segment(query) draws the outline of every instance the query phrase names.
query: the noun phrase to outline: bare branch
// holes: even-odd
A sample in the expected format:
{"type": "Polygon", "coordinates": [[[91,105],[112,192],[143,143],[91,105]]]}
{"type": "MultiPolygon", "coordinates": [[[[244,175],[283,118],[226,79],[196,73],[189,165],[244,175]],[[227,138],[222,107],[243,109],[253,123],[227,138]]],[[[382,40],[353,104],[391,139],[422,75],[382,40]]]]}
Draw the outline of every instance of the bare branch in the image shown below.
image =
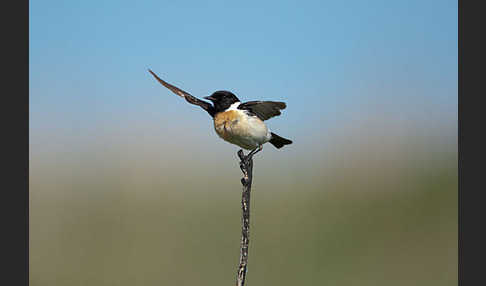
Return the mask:
{"type": "Polygon", "coordinates": [[[252,176],[253,162],[252,157],[255,153],[253,152],[245,156],[241,149],[238,153],[240,160],[240,167],[243,173],[243,177],[241,180],[242,186],[243,184],[241,207],[242,205],[242,234],[240,246],[240,258],[237,273],[237,286],[244,286],[245,281],[246,277],[248,258],[249,235],[250,217],[250,196],[252,180],[252,176]]]}

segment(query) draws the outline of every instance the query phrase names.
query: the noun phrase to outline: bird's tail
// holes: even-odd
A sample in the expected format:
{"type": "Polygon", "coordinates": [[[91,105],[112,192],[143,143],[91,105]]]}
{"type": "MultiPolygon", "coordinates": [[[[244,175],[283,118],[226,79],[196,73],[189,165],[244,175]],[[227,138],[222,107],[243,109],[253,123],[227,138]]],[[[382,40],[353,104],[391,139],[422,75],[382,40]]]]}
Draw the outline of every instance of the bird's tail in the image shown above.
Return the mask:
{"type": "Polygon", "coordinates": [[[271,138],[269,142],[277,148],[279,149],[286,145],[292,144],[292,141],[279,136],[272,132],[271,134],[271,138]]]}

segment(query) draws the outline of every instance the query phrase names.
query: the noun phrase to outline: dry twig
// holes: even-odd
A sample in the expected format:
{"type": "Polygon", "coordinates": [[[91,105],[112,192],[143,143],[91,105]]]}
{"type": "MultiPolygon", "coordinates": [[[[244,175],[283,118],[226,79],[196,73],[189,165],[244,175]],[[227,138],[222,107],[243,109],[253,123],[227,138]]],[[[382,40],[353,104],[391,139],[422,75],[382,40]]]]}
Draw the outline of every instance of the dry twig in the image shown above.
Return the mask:
{"type": "Polygon", "coordinates": [[[241,207],[242,205],[242,234],[240,246],[240,258],[237,273],[237,286],[244,286],[246,276],[248,259],[249,234],[250,214],[250,194],[251,190],[252,178],[253,162],[252,157],[256,152],[251,152],[246,157],[242,150],[241,150],[237,153],[240,159],[240,167],[243,173],[243,177],[241,180],[242,186],[243,184],[241,207]]]}

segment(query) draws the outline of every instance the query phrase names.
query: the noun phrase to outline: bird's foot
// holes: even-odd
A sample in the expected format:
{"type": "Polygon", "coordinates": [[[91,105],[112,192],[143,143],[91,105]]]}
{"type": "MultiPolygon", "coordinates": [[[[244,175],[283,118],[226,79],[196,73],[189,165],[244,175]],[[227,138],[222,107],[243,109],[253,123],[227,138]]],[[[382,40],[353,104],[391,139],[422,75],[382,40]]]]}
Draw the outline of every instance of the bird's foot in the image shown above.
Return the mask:
{"type": "Polygon", "coordinates": [[[254,155],[259,152],[262,151],[263,147],[264,146],[260,145],[258,147],[254,149],[249,153],[245,156],[243,151],[241,148],[237,153],[241,161],[247,163],[251,160],[254,155]]]}
{"type": "Polygon", "coordinates": [[[253,150],[246,156],[249,160],[252,159],[253,156],[257,153],[261,151],[262,151],[263,147],[264,146],[260,145],[258,147],[253,150]]]}
{"type": "Polygon", "coordinates": [[[260,146],[251,151],[248,155],[245,156],[243,150],[240,149],[237,153],[237,154],[241,161],[240,162],[240,168],[244,175],[242,179],[241,178],[241,183],[245,186],[252,180],[248,177],[251,176],[251,172],[253,165],[252,157],[263,149],[262,145],[260,145],[260,146]]]}

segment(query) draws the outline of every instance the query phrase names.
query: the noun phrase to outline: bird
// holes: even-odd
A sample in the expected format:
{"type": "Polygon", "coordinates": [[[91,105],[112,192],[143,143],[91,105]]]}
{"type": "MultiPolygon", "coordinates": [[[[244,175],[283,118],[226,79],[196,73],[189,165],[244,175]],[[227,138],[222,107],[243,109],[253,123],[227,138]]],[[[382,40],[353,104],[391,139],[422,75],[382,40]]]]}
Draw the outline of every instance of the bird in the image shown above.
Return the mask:
{"type": "Polygon", "coordinates": [[[214,128],[218,136],[225,141],[247,150],[251,150],[247,156],[251,157],[255,154],[263,149],[263,144],[269,142],[278,149],[293,143],[291,140],[282,137],[270,131],[264,121],[281,114],[280,110],[287,108],[285,102],[269,101],[255,101],[241,102],[236,95],[229,91],[223,90],[215,91],[210,96],[202,97],[212,103],[197,98],[173,85],[166,82],[157,76],[152,70],[148,69],[155,79],[165,87],[191,104],[199,106],[203,109],[213,118],[214,128]]]}

